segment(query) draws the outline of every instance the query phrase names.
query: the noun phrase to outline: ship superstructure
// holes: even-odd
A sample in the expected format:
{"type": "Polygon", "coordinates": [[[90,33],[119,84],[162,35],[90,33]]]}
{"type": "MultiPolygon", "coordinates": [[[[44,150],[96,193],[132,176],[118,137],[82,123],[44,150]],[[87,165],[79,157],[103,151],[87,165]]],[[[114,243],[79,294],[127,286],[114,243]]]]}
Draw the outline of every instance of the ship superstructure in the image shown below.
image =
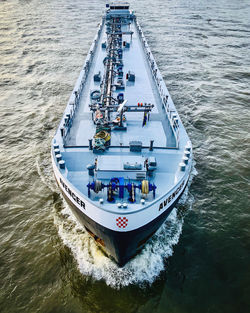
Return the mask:
{"type": "Polygon", "coordinates": [[[127,3],[116,2],[108,5],[81,72],[68,103],[62,119],[52,142],[52,163],[57,182],[75,215],[106,253],[112,257],[119,265],[123,265],[133,256],[140,251],[146,242],[164,221],[177,202],[185,188],[191,171],[192,155],[192,145],[181,121],[134,13],[130,11],[127,3]]]}

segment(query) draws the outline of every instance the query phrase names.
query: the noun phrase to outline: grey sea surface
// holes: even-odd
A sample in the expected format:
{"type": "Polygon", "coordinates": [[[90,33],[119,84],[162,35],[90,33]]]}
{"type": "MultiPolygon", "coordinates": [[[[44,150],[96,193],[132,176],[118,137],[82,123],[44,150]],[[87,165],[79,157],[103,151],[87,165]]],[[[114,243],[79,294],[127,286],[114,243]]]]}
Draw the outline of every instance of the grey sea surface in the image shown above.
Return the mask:
{"type": "Polygon", "coordinates": [[[50,143],[91,44],[105,7],[105,0],[48,1],[34,0],[0,0],[0,255],[0,313],[23,312],[97,312],[108,313],[115,312],[138,313],[193,312],[234,313],[250,311],[250,223],[249,196],[250,162],[249,158],[250,130],[249,91],[250,81],[250,4],[247,0],[204,1],[200,0],[131,0],[130,3],[136,14],[180,115],[193,143],[196,164],[192,175],[193,179],[179,206],[173,212],[167,221],[137,257],[121,269],[106,258],[72,216],[55,183],[50,160],[50,143]]]}

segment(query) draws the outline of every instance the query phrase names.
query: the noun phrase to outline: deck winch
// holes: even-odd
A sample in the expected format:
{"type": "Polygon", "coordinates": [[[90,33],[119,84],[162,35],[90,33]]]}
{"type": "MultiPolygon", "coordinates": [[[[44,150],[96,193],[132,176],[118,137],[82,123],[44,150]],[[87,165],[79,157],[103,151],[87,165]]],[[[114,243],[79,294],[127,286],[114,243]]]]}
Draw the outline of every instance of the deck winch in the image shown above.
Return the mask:
{"type": "Polygon", "coordinates": [[[115,196],[118,192],[118,197],[123,200],[125,190],[127,190],[129,196],[128,200],[131,204],[132,203],[136,202],[136,189],[140,190],[142,195],[146,195],[150,193],[148,192],[153,192],[153,196],[155,199],[155,192],[157,187],[146,179],[141,181],[141,183],[137,184],[133,182],[128,182],[126,185],[124,177],[112,177],[109,182],[105,184],[101,180],[97,180],[97,179],[92,182],[89,182],[87,186],[88,188],[88,197],[90,198],[91,194],[91,190],[95,192],[96,193],[98,193],[106,188],[107,190],[107,201],[110,202],[115,202],[115,196]]]}

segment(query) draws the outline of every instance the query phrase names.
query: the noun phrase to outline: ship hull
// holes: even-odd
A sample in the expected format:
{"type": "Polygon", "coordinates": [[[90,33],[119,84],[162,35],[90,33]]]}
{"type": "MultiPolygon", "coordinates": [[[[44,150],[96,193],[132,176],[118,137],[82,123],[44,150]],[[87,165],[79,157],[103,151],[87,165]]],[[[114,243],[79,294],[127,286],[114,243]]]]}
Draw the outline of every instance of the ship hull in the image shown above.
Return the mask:
{"type": "Polygon", "coordinates": [[[147,224],[137,229],[130,231],[124,232],[120,232],[109,229],[97,223],[89,217],[76,207],[72,201],[67,197],[63,191],[60,186],[59,186],[62,191],[64,198],[69,205],[73,213],[82,226],[84,226],[87,231],[93,238],[100,248],[121,267],[125,265],[128,261],[140,252],[146,243],[160,227],[164,222],[178,202],[184,191],[186,186],[178,197],[169,208],[156,218],[147,224]]]}
{"type": "Polygon", "coordinates": [[[55,177],[64,197],[71,207],[75,216],[104,251],[121,266],[125,264],[142,249],[144,245],[160,227],[174,208],[186,187],[190,175],[192,163],[192,145],[179,116],[142,31],[133,12],[129,10],[129,5],[112,4],[106,11],[90,49],[83,67],[71,95],[61,121],[52,142],[51,156],[55,177]]]}

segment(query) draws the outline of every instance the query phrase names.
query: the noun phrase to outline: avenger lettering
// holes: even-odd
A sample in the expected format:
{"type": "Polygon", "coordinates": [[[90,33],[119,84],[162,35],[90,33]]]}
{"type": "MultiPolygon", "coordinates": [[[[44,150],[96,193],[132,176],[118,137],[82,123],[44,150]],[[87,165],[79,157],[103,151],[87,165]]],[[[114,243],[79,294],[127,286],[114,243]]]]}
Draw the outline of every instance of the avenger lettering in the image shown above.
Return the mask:
{"type": "Polygon", "coordinates": [[[60,177],[60,183],[64,189],[74,201],[75,202],[80,205],[84,210],[85,208],[85,203],[77,196],[75,194],[62,180],[60,177]]]}
{"type": "Polygon", "coordinates": [[[174,199],[181,190],[184,184],[184,180],[179,187],[167,198],[159,205],[159,211],[161,210],[169,203],[174,199]]]}

